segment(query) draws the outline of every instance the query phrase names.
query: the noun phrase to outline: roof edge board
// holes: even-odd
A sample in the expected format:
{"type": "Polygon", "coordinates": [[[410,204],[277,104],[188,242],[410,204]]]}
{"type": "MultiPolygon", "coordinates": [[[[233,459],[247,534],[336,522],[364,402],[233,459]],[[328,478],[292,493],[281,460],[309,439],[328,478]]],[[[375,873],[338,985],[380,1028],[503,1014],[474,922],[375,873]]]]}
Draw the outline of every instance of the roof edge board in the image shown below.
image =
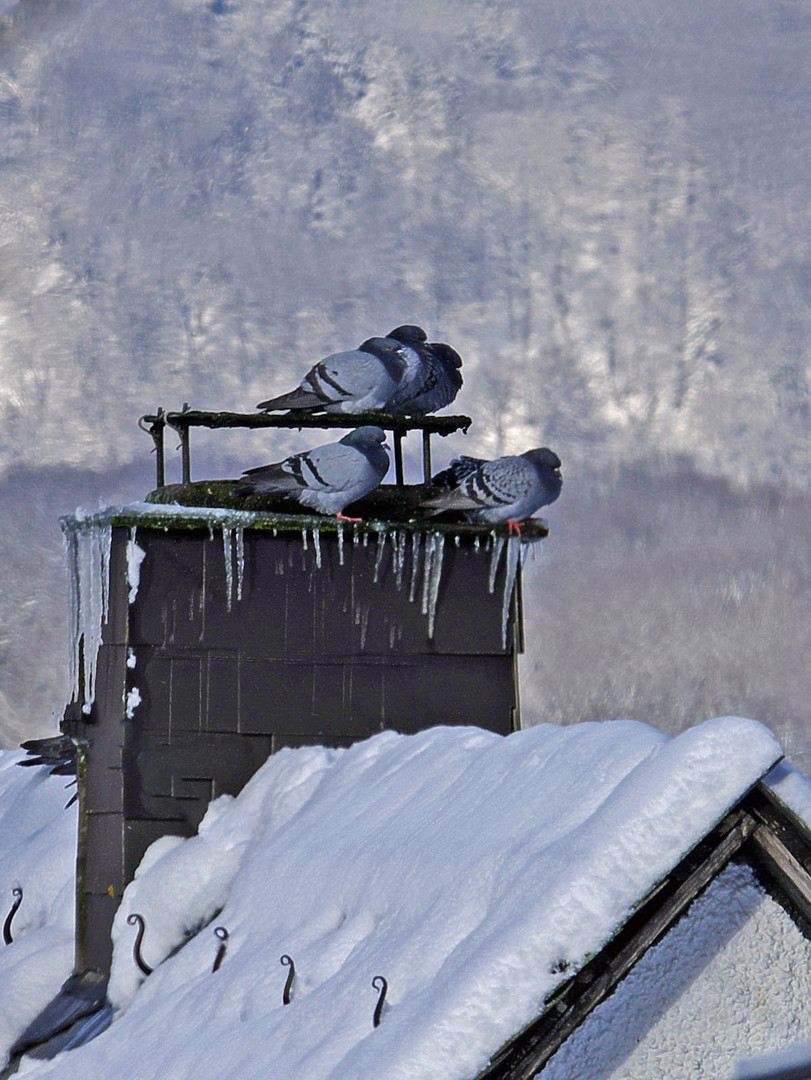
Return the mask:
{"type": "Polygon", "coordinates": [[[614,989],[648,949],[662,937],[713,879],[741,848],[758,826],[758,822],[745,808],[748,792],[724,817],[681,861],[668,876],[618,930],[603,949],[547,1000],[545,1011],[500,1049],[475,1080],[531,1080],[544,1066],[565,1040],[614,989]]]}

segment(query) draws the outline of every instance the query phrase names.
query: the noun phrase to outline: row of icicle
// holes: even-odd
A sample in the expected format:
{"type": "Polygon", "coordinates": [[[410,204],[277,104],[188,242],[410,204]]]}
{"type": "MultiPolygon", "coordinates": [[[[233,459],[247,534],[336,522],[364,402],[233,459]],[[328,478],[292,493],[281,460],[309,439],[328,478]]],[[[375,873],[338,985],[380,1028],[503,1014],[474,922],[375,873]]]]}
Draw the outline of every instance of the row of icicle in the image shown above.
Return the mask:
{"type": "MultiPolygon", "coordinates": [[[[95,697],[96,668],[103,627],[108,615],[110,592],[109,576],[112,529],[110,524],[85,523],[82,528],[69,530],[64,537],[69,564],[70,602],[70,698],[83,701],[83,711],[89,712],[95,697]]],[[[380,581],[387,538],[391,538],[394,578],[398,591],[407,586],[409,601],[417,600],[420,568],[422,571],[421,612],[428,617],[428,637],[433,637],[442,573],[445,539],[443,533],[428,533],[424,545],[418,532],[412,533],[410,581],[406,582],[405,564],[409,547],[406,530],[376,531],[377,547],[373,581],[380,581]]],[[[527,551],[519,539],[490,536],[488,546],[490,557],[489,590],[493,592],[503,549],[507,545],[507,553],[502,608],[502,645],[506,647],[510,606],[517,570],[527,551]]],[[[227,607],[231,610],[235,594],[237,602],[242,599],[244,578],[244,526],[221,523],[225,567],[227,607]]],[[[316,568],[322,565],[320,528],[302,528],[302,550],[307,552],[311,536],[316,568]]],[[[340,566],[344,563],[344,528],[338,528],[338,555],[340,566]]],[[[353,529],[353,543],[368,546],[370,531],[364,531],[361,539],[353,529]]],[[[356,612],[356,622],[363,628],[361,647],[365,647],[365,620],[356,612]]],[[[130,582],[130,603],[136,598],[138,582],[130,582]]],[[[130,544],[135,545],[136,529],[132,527],[130,544]]],[[[474,550],[480,550],[480,537],[474,539],[474,550]]],[[[214,526],[211,522],[208,533],[214,538],[214,526]]],[[[278,572],[283,573],[283,565],[276,564],[278,572]]]]}
{"type": "MultiPolygon", "coordinates": [[[[145,931],[145,919],[140,913],[130,913],[127,918],[127,923],[138,927],[133,944],[133,958],[138,968],[145,976],[149,976],[154,970],[143,958],[141,948],[145,931]]],[[[386,978],[377,974],[372,980],[372,988],[380,992],[373,1016],[373,1027],[378,1027],[381,1021],[388,985],[386,978]]],[[[289,968],[282,994],[282,1005],[288,1005],[292,999],[292,989],[296,973],[295,964],[290,954],[283,954],[280,958],[281,965],[289,968]]],[[[213,930],[219,944],[212,968],[212,973],[218,971],[226,955],[229,934],[225,926],[218,926],[213,930]]]]}

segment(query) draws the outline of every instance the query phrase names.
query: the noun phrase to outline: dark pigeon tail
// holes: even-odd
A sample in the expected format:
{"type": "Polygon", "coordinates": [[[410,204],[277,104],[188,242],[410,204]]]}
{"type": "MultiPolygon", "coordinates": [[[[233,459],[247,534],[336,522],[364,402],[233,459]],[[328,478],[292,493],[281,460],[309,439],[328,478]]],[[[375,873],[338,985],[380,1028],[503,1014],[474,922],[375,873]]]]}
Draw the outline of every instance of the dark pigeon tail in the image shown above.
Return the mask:
{"type": "Polygon", "coordinates": [[[324,403],[312,392],[297,388],[297,389],[281,396],[258,403],[256,408],[261,411],[273,411],[286,409],[304,411],[310,411],[322,408],[324,403]]]}

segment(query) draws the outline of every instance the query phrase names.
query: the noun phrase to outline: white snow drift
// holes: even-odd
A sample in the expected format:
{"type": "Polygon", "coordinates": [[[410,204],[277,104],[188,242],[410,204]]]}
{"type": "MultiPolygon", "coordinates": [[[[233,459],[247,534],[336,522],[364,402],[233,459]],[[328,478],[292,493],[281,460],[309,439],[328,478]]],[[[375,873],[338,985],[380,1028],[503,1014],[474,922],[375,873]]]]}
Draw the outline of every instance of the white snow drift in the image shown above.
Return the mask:
{"type": "MultiPolygon", "coordinates": [[[[286,749],[271,757],[238,797],[214,801],[195,838],[165,838],[153,845],[125,895],[114,927],[115,953],[109,996],[119,1011],[111,1029],[92,1043],[52,1062],[26,1066],[26,1075],[82,1080],[105,1075],[126,1075],[129,1080],[233,1079],[322,1080],[470,1080],[504,1041],[538,1012],[546,995],[565,975],[555,972],[562,960],[576,965],[604,943],[634,904],[781,754],[770,732],[753,721],[727,717],[702,724],[673,739],[637,722],[536,727],[505,738],[476,729],[436,728],[411,737],[386,732],[346,750],[286,749]],[[132,910],[146,916],[145,957],[157,969],[145,982],[132,961],[132,910]],[[282,952],[294,957],[297,973],[291,1005],[282,1005],[282,952]],[[372,1028],[376,974],[388,978],[389,994],[380,1027],[372,1028]],[[210,971],[217,948],[213,925],[228,927],[228,952],[218,973],[210,971]],[[164,956],[198,929],[182,950],[161,963],[164,956]]],[[[62,854],[53,900],[61,905],[58,918],[42,911],[37,924],[57,923],[64,947],[69,877],[62,854]]],[[[68,825],[56,842],[43,837],[42,849],[50,859],[72,842],[68,825]]],[[[68,971],[64,950],[48,955],[54,987],[68,971]]],[[[0,954],[0,963],[26,948],[25,936],[0,954]]],[[[1,1052],[16,1033],[8,1023],[1,1052]]]]}

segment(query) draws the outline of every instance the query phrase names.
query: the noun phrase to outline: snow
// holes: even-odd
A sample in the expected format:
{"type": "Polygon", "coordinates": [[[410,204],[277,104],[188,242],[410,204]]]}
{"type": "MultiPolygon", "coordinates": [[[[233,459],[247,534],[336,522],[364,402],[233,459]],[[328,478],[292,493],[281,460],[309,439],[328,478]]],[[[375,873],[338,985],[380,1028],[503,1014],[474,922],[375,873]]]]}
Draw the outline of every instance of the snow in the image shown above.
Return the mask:
{"type": "Polygon", "coordinates": [[[133,719],[135,710],[142,701],[140,691],[138,687],[132,687],[127,693],[125,703],[125,710],[127,719],[133,719]]]}
{"type": "Polygon", "coordinates": [[[781,755],[771,733],[753,721],[729,717],[706,722],[674,738],[634,721],[530,728],[505,738],[475,728],[434,728],[409,737],[388,731],[346,749],[303,748],[275,753],[238,795],[213,801],[196,837],[164,837],[149,849],[116,915],[110,997],[118,1012],[109,1032],[54,1062],[26,1065],[26,1076],[86,1080],[102,1075],[126,1075],[129,1080],[180,1080],[189,1076],[325,1080],[471,1080],[502,1043],[538,1013],[546,996],[565,975],[555,971],[562,959],[576,966],[602,946],[639,900],[781,755]],[[135,911],[145,916],[144,959],[157,970],[145,981],[132,960],[133,929],[125,920],[135,911]],[[286,974],[278,959],[286,952],[297,965],[291,1005],[281,1004],[286,974]],[[389,990],[381,1025],[373,1028],[377,975],[387,978],[389,990]],[[218,947],[214,926],[228,929],[228,950],[219,971],[211,972],[218,947]]]}
{"type": "Polygon", "coordinates": [[[729,1080],[733,1076],[759,1076],[751,1067],[735,1071],[736,1058],[783,1048],[811,1036],[811,943],[756,882],[749,866],[730,864],[662,941],[650,950],[611,996],[592,1013],[539,1074],[539,1080],[641,1080],[729,1080]]]}
{"type": "Polygon", "coordinates": [[[766,781],[774,793],[799,817],[806,822],[811,823],[811,781],[803,775],[786,761],[781,761],[769,774],[766,781]]]}
{"type": "Polygon", "coordinates": [[[4,921],[12,905],[12,891],[15,886],[23,887],[23,901],[11,924],[13,943],[0,949],[0,1069],[4,1065],[9,1047],[24,1028],[54,996],[70,972],[73,958],[73,902],[76,849],[77,805],[64,809],[73,789],[67,790],[65,777],[51,777],[41,768],[18,768],[16,763],[27,756],[21,751],[0,752],[0,921],[4,921]]]}
{"type": "Polygon", "coordinates": [[[146,556],[146,552],[138,545],[136,539],[137,529],[133,526],[126,550],[127,576],[127,582],[129,586],[128,603],[132,604],[136,601],[140,580],[140,570],[141,564],[146,556]]]}

